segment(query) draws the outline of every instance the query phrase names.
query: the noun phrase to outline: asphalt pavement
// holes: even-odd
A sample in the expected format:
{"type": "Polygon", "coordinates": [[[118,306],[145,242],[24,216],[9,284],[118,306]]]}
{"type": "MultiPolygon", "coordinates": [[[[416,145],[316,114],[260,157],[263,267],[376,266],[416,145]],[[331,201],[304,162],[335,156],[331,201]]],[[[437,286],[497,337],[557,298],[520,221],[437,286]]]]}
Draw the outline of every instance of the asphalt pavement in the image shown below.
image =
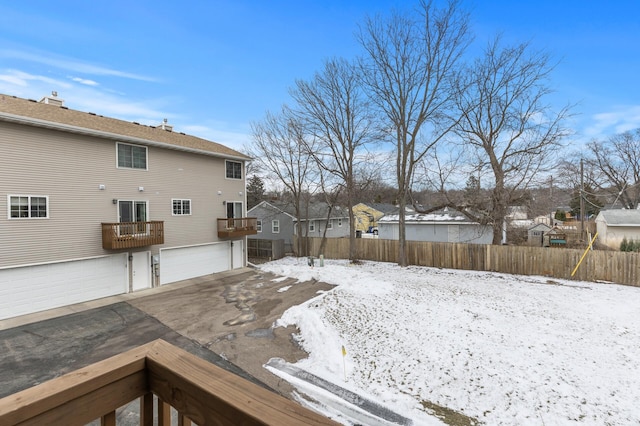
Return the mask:
{"type": "Polygon", "coordinates": [[[0,397],[14,393],[160,338],[214,364],[290,398],[291,387],[262,366],[276,356],[292,363],[306,356],[292,338],[295,329],[273,328],[273,323],[288,308],[314,297],[318,292],[332,289],[330,285],[313,281],[298,283],[250,268],[201,277],[140,292],[67,307],[23,317],[0,321],[0,397]],[[286,291],[277,291],[286,286],[292,286],[286,291]]]}

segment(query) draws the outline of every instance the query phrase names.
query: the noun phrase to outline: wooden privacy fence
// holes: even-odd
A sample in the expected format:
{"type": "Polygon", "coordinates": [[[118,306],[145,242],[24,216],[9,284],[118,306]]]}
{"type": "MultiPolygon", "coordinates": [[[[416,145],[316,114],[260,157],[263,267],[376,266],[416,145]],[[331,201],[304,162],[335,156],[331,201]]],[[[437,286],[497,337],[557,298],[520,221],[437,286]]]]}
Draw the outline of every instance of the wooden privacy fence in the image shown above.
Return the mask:
{"type": "Polygon", "coordinates": [[[249,238],[248,237],[247,242],[248,258],[259,258],[263,259],[276,260],[285,256],[284,239],[273,240],[249,238]]]}
{"type": "MultiPolygon", "coordinates": [[[[407,241],[407,263],[411,265],[470,270],[501,272],[522,275],[539,275],[565,279],[589,281],[605,281],[634,286],[640,286],[640,253],[592,250],[588,253],[575,275],[571,278],[571,273],[579,261],[584,251],[575,249],[468,244],[407,241]]],[[[372,239],[356,239],[357,259],[398,263],[398,240],[372,239]]],[[[325,258],[344,259],[349,258],[349,238],[327,238],[323,253],[318,252],[322,238],[307,238],[308,252],[302,255],[310,254],[316,256],[323,254],[325,258]]]]}

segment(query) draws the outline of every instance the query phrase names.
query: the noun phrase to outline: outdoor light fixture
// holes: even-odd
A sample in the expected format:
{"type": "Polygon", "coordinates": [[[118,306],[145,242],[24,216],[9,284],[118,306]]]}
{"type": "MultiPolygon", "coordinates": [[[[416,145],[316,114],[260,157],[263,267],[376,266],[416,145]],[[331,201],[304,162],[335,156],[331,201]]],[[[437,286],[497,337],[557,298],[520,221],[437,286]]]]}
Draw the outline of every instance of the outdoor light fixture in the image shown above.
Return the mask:
{"type": "Polygon", "coordinates": [[[99,190],[105,190],[106,188],[107,187],[103,184],[100,184],[98,187],[99,190]]]}
{"type": "Polygon", "coordinates": [[[144,187],[140,186],[139,188],[138,186],[138,191],[143,192],[144,191],[144,187]]]}
{"type": "Polygon", "coordinates": [[[118,202],[118,200],[117,199],[113,199],[112,202],[113,204],[117,204],[118,202]]]}

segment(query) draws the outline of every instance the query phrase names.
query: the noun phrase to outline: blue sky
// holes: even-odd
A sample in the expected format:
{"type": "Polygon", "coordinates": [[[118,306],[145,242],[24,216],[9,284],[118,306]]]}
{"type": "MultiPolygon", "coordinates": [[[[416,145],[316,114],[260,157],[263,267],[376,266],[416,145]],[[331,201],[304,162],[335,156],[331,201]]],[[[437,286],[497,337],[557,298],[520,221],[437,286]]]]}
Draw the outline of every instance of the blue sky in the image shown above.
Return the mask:
{"type": "MultiPolygon", "coordinates": [[[[336,56],[353,58],[361,52],[353,35],[365,16],[387,12],[392,8],[410,8],[416,2],[362,0],[272,1],[247,0],[175,1],[30,0],[0,2],[0,93],[38,100],[55,89],[68,107],[152,125],[158,124],[165,118],[179,130],[238,148],[250,143],[250,122],[261,120],[267,110],[276,111],[289,100],[288,89],[299,79],[308,79],[321,68],[324,60],[336,56]]],[[[576,104],[572,126],[577,133],[573,145],[640,126],[640,0],[597,1],[587,0],[488,1],[470,0],[462,2],[470,11],[476,51],[501,32],[505,41],[515,43],[530,40],[534,47],[548,50],[560,62],[551,77],[555,93],[549,100],[553,105],[576,104]]]]}

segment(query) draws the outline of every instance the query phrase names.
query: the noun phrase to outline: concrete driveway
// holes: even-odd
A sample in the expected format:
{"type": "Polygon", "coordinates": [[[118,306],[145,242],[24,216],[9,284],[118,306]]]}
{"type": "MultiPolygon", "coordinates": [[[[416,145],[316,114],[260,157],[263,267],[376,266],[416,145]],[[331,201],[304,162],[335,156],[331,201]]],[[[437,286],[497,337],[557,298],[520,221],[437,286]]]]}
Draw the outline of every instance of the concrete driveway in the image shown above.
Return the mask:
{"type": "Polygon", "coordinates": [[[279,357],[293,363],[307,355],[292,340],[293,328],[270,328],[288,307],[299,304],[333,287],[327,284],[313,281],[295,284],[285,292],[277,290],[295,283],[292,279],[281,279],[271,274],[248,268],[193,279],[131,294],[113,297],[18,318],[0,321],[0,398],[159,338],[163,339],[200,357],[289,397],[292,387],[262,367],[271,357],[279,357]]]}

